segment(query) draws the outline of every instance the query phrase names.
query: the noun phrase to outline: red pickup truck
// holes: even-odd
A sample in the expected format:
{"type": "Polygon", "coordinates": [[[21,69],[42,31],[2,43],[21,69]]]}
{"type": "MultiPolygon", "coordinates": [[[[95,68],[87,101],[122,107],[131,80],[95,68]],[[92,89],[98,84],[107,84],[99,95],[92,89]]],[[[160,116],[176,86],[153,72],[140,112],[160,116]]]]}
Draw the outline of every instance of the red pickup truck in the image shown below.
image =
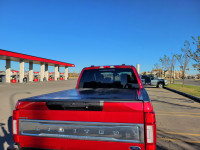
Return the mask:
{"type": "Polygon", "coordinates": [[[141,80],[136,70],[133,66],[121,65],[119,66],[101,66],[97,67],[93,66],[84,68],[81,73],[77,83],[76,89],[57,92],[19,100],[13,113],[13,135],[16,149],[45,149],[72,150],[156,150],[156,127],[155,114],[153,110],[152,104],[146,91],[143,87],[141,80]]]}

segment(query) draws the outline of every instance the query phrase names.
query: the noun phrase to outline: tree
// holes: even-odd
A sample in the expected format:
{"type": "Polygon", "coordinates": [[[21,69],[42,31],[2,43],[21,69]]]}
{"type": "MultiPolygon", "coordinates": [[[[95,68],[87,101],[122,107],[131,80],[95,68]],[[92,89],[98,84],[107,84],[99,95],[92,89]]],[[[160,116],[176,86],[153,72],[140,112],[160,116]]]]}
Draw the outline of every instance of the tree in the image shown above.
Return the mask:
{"type": "Polygon", "coordinates": [[[198,40],[196,40],[196,38],[192,36],[193,42],[192,43],[197,46],[197,49],[193,52],[190,53],[190,55],[192,58],[196,63],[194,64],[194,68],[198,68],[197,69],[200,73],[200,36],[198,36],[198,40]]]}
{"type": "MultiPolygon", "coordinates": [[[[162,76],[163,78],[163,72],[164,66],[163,68],[164,64],[164,60],[161,58],[158,60],[161,62],[162,68],[162,74],[161,72],[162,76]]],[[[164,75],[164,77],[165,77],[165,76],[164,75]]]]}
{"type": "Polygon", "coordinates": [[[154,64],[155,71],[158,73],[156,73],[158,77],[161,77],[161,72],[162,70],[159,64],[158,63],[154,64]]]}
{"type": "MultiPolygon", "coordinates": [[[[174,72],[176,60],[175,57],[175,55],[172,55],[171,62],[170,60],[171,66],[170,73],[170,77],[172,77],[173,78],[173,82],[174,84],[174,76],[175,72],[174,72]]],[[[171,78],[170,79],[170,84],[171,82],[171,78]]]]}
{"type": "Polygon", "coordinates": [[[197,74],[198,79],[200,79],[200,74],[197,74]]]}
{"type": "Polygon", "coordinates": [[[185,47],[181,49],[182,53],[183,54],[176,54],[175,56],[178,61],[179,62],[181,66],[180,67],[182,74],[182,86],[184,86],[185,71],[187,66],[189,62],[191,57],[190,56],[191,53],[190,44],[188,41],[185,41],[184,46],[185,47]]]}
{"type": "Polygon", "coordinates": [[[163,58],[160,58],[160,60],[162,64],[162,69],[165,70],[164,73],[164,78],[165,76],[165,72],[169,70],[170,70],[170,58],[166,55],[165,54],[163,58]]]}

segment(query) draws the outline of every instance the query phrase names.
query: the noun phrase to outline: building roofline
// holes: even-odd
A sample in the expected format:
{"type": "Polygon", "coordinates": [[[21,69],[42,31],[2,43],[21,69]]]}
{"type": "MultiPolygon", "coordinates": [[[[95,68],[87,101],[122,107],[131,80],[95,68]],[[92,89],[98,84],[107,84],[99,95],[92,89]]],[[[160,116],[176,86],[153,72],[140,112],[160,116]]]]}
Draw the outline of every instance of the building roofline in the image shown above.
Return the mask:
{"type": "Polygon", "coordinates": [[[54,64],[62,66],[73,67],[75,67],[75,65],[70,63],[63,62],[50,59],[48,59],[40,57],[30,55],[19,53],[6,50],[0,49],[0,56],[6,56],[6,58],[10,58],[11,57],[20,59],[29,60],[29,62],[35,61],[40,62],[46,63],[49,64],[54,64]]]}

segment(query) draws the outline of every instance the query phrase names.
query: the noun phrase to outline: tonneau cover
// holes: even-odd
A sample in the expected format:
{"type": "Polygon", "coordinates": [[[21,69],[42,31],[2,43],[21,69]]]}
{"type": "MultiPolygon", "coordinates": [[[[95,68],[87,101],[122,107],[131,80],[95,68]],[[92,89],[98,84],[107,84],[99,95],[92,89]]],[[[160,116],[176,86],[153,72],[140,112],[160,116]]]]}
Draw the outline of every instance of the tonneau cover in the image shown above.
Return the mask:
{"type": "Polygon", "coordinates": [[[57,101],[76,100],[101,100],[99,99],[106,101],[106,100],[111,101],[124,101],[129,100],[127,101],[134,100],[143,100],[144,97],[146,97],[146,90],[144,89],[107,89],[103,88],[105,89],[74,89],[62,91],[57,92],[43,95],[32,97],[20,100],[21,101],[57,101]],[[143,93],[142,95],[140,94],[143,93]]]}

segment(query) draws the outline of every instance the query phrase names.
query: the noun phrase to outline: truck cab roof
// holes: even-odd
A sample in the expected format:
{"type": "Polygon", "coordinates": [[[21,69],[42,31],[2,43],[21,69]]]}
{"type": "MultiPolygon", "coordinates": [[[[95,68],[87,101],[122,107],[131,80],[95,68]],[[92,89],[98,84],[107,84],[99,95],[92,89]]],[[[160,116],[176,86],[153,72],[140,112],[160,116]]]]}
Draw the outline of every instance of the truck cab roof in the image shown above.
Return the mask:
{"type": "Polygon", "coordinates": [[[91,65],[90,67],[86,67],[84,68],[85,70],[96,69],[102,69],[115,68],[136,68],[134,66],[130,65],[126,65],[122,64],[124,65],[111,65],[101,66],[97,66],[91,65]]]}

